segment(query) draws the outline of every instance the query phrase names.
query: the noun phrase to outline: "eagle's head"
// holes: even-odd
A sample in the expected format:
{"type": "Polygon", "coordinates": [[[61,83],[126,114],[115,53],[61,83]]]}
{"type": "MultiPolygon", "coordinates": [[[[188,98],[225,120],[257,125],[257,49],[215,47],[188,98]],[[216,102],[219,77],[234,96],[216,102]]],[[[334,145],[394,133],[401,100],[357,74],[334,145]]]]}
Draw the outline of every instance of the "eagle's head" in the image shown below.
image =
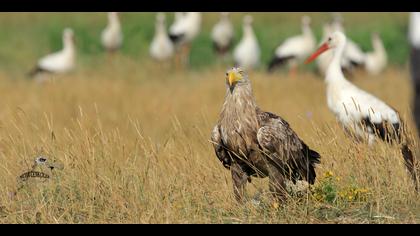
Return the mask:
{"type": "Polygon", "coordinates": [[[242,69],[237,67],[233,67],[226,72],[226,83],[229,88],[231,93],[232,93],[236,86],[247,83],[248,81],[247,75],[245,71],[242,69]]]}

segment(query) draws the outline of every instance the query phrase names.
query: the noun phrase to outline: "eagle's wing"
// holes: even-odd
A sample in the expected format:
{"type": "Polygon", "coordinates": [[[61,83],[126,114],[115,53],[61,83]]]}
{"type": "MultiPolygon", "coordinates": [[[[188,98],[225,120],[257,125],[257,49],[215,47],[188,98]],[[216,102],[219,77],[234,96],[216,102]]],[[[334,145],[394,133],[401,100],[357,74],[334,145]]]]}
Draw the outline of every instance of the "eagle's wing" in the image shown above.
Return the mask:
{"type": "Polygon", "coordinates": [[[231,158],[227,151],[223,142],[221,138],[220,127],[218,124],[213,128],[211,139],[215,152],[216,155],[220,161],[221,161],[225,168],[229,169],[231,164],[231,158]]]}
{"type": "Polygon", "coordinates": [[[320,156],[317,152],[310,149],[297,135],[290,127],[288,123],[280,117],[272,113],[260,111],[258,109],[257,113],[260,126],[257,135],[258,142],[264,153],[270,157],[284,173],[290,175],[293,181],[305,179],[311,184],[315,182],[316,174],[314,168],[316,163],[320,162],[320,156]]]}

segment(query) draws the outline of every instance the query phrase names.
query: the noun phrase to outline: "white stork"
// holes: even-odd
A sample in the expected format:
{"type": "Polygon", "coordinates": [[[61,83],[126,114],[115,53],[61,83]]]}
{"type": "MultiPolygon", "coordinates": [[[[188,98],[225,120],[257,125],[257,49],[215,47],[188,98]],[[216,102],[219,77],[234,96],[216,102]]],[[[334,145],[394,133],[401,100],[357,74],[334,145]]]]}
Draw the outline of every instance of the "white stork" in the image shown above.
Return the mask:
{"type": "Polygon", "coordinates": [[[33,77],[42,73],[55,73],[59,74],[62,73],[66,73],[72,70],[75,66],[75,58],[76,54],[74,42],[74,35],[73,30],[69,28],[65,28],[63,32],[63,49],[57,52],[45,56],[38,60],[37,64],[33,70],[29,74],[29,76],[33,77]]]}
{"type": "Polygon", "coordinates": [[[171,26],[169,30],[169,36],[172,42],[177,46],[181,47],[181,60],[184,61],[184,64],[188,64],[188,59],[190,51],[191,44],[193,40],[197,37],[201,29],[201,25],[202,19],[200,12],[188,12],[184,13],[176,13],[175,21],[171,26]]]}
{"type": "Polygon", "coordinates": [[[238,44],[235,48],[233,54],[235,66],[241,67],[245,70],[255,68],[260,64],[260,48],[259,44],[252,27],[253,17],[247,14],[243,19],[243,34],[242,38],[238,44]]]}
{"type": "Polygon", "coordinates": [[[415,121],[417,128],[418,134],[420,134],[420,12],[410,12],[408,39],[410,43],[410,68],[411,80],[413,89],[412,89],[414,97],[413,98],[413,113],[415,121]]]}
{"type": "Polygon", "coordinates": [[[374,33],[373,32],[371,37],[373,50],[372,52],[366,53],[365,67],[368,73],[375,75],[376,75],[383,71],[385,68],[387,64],[387,54],[385,48],[381,39],[378,33],[374,33]]]}
{"type": "Polygon", "coordinates": [[[211,36],[212,36],[213,45],[214,49],[220,56],[224,57],[230,49],[232,45],[233,41],[234,33],[234,29],[232,24],[229,18],[229,13],[223,11],[220,15],[220,19],[218,23],[214,25],[211,36]]]}
{"type": "Polygon", "coordinates": [[[109,12],[108,15],[108,23],[105,29],[102,31],[101,36],[101,42],[103,47],[109,52],[114,52],[118,50],[122,45],[123,39],[123,34],[121,28],[121,26],[117,12],[109,12]]]}
{"type": "Polygon", "coordinates": [[[277,48],[274,56],[269,64],[268,69],[271,72],[277,67],[285,64],[286,62],[291,68],[291,72],[295,73],[299,62],[301,62],[315,49],[316,45],[316,40],[310,26],[311,20],[309,16],[303,16],[301,24],[302,24],[302,34],[288,38],[279,46],[277,48]]]}
{"type": "Polygon", "coordinates": [[[320,54],[330,49],[333,49],[333,58],[328,67],[325,79],[327,87],[327,103],[330,110],[334,113],[338,120],[348,132],[352,133],[360,140],[367,138],[368,143],[372,144],[377,137],[389,143],[395,142],[401,145],[401,151],[407,167],[416,183],[416,190],[417,186],[416,176],[414,168],[414,157],[405,140],[402,139],[403,123],[397,111],[379,99],[365,91],[357,87],[346,79],[343,74],[340,63],[344,53],[346,45],[346,36],[341,31],[335,31],[305,63],[311,62],[320,54]]]}
{"type": "Polygon", "coordinates": [[[164,13],[158,13],[156,17],[155,30],[155,34],[149,49],[150,54],[154,59],[159,61],[163,61],[167,60],[173,56],[174,52],[174,46],[171,40],[170,40],[166,31],[165,21],[165,17],[164,13]]]}

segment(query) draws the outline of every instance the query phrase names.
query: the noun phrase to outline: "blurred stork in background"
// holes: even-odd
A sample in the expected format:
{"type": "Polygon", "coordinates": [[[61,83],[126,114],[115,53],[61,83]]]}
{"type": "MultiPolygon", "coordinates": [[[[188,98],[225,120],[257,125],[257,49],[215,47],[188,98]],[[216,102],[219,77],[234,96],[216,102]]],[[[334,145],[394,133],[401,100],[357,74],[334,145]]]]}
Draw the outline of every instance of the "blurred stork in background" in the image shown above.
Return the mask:
{"type": "Polygon", "coordinates": [[[410,70],[414,95],[413,102],[413,113],[418,133],[420,133],[420,74],[420,12],[413,12],[410,14],[409,27],[409,42],[411,47],[410,58],[410,70]]]}
{"type": "Polygon", "coordinates": [[[167,33],[166,29],[165,18],[165,14],[163,13],[158,13],[156,16],[155,30],[155,34],[153,39],[150,45],[150,47],[149,51],[152,58],[158,61],[165,61],[169,59],[173,56],[174,52],[174,46],[167,33]]]}
{"type": "Polygon", "coordinates": [[[227,57],[228,53],[232,46],[234,35],[234,29],[232,24],[229,18],[229,13],[227,12],[224,12],[220,13],[220,20],[214,26],[212,30],[212,35],[211,33],[213,43],[213,47],[216,53],[224,60],[226,60],[226,55],[227,57]]]}
{"type": "Polygon", "coordinates": [[[169,30],[169,36],[171,40],[179,51],[181,52],[177,52],[179,59],[177,59],[178,63],[180,62],[185,65],[189,65],[189,56],[191,49],[191,44],[193,40],[197,37],[201,29],[202,16],[200,12],[188,12],[184,13],[176,13],[174,22],[171,26],[169,30]]]}
{"type": "Polygon", "coordinates": [[[63,31],[62,42],[63,40],[63,49],[59,51],[45,56],[38,60],[37,65],[29,73],[29,77],[34,77],[37,81],[41,82],[45,80],[45,77],[39,75],[46,74],[57,74],[66,73],[74,69],[75,65],[75,61],[76,53],[74,41],[74,34],[73,30],[69,28],[65,28],[63,31]]]}
{"type": "Polygon", "coordinates": [[[260,47],[252,26],[253,21],[253,17],[250,15],[246,15],[243,19],[243,34],[242,38],[235,48],[233,54],[235,66],[240,67],[245,70],[255,69],[260,63],[260,55],[261,57],[260,47]]]}
{"type": "Polygon", "coordinates": [[[366,53],[365,66],[366,70],[369,74],[376,75],[377,75],[382,72],[385,68],[387,64],[387,54],[381,38],[379,34],[380,33],[375,32],[371,34],[372,45],[373,51],[371,52],[366,53]]]}
{"type": "Polygon", "coordinates": [[[121,48],[123,40],[123,34],[121,28],[121,26],[118,13],[116,12],[109,12],[108,15],[108,22],[106,28],[102,31],[101,36],[101,42],[103,47],[106,51],[111,53],[115,52],[119,49],[121,48]]]}
{"type": "MultiPolygon", "coordinates": [[[[366,57],[365,53],[361,50],[360,46],[348,37],[347,38],[347,44],[346,44],[343,56],[342,62],[342,66],[349,70],[346,72],[352,72],[355,68],[359,68],[364,66],[366,57]]],[[[332,24],[333,32],[338,31],[339,31],[345,34],[345,30],[343,24],[343,19],[340,13],[333,13],[333,19],[332,24]]]]}
{"type": "Polygon", "coordinates": [[[311,18],[308,16],[303,16],[301,22],[302,34],[288,38],[279,46],[277,48],[274,56],[269,64],[268,69],[269,72],[273,72],[275,68],[283,65],[288,64],[290,68],[290,72],[292,75],[296,74],[298,63],[302,62],[316,47],[316,40],[311,28],[311,18]]]}

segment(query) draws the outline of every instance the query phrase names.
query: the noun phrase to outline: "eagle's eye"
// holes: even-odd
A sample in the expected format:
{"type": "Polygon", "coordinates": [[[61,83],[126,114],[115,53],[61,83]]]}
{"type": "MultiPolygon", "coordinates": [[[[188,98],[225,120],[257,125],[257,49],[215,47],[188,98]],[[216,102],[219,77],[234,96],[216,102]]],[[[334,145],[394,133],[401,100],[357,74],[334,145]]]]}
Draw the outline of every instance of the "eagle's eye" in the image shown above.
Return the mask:
{"type": "Polygon", "coordinates": [[[328,39],[328,40],[330,43],[332,39],[331,38],[330,36],[328,39]]]}

